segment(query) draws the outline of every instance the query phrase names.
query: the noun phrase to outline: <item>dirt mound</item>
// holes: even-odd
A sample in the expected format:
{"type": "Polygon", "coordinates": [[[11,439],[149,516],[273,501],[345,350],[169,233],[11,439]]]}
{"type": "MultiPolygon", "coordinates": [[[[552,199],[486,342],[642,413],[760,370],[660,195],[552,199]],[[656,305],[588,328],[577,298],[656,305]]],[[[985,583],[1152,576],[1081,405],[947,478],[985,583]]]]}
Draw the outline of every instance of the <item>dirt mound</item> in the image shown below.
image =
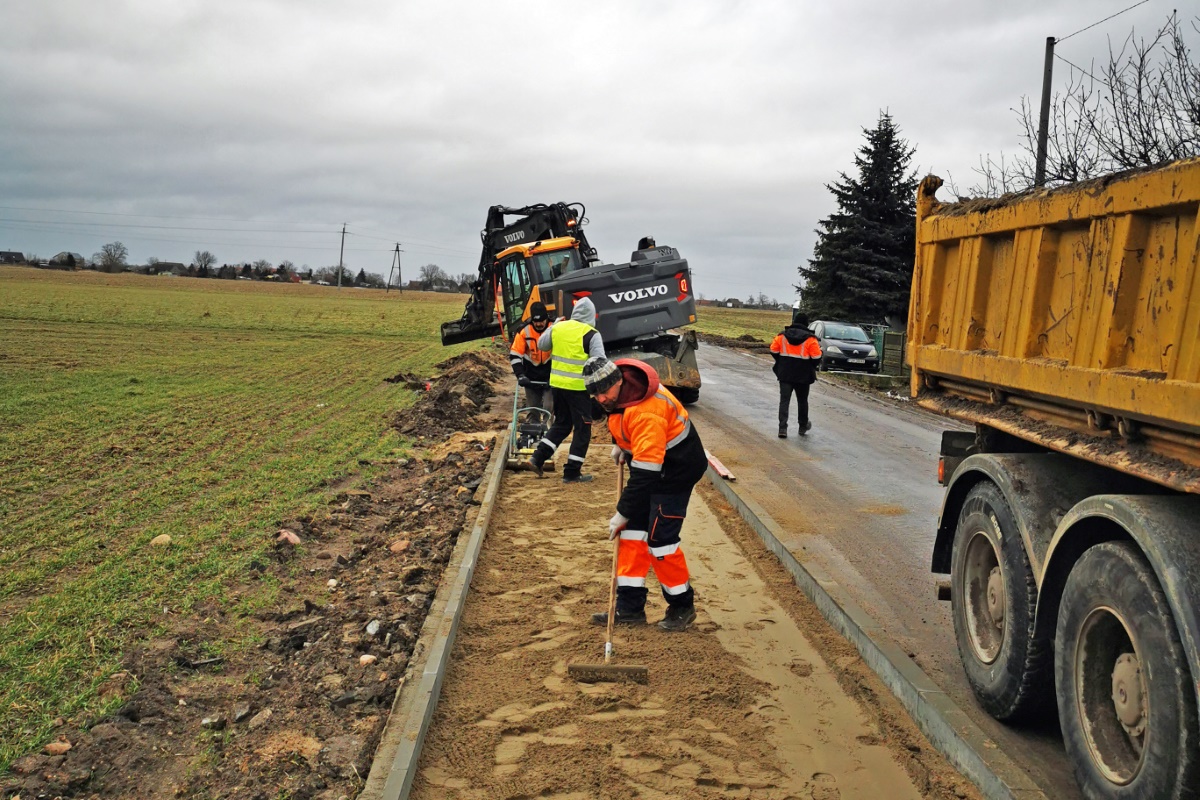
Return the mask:
{"type": "Polygon", "coordinates": [[[735,338],[717,334],[698,332],[699,337],[702,342],[726,348],[765,353],[770,351],[770,344],[750,334],[744,334],[735,338]]]}
{"type": "MultiPolygon", "coordinates": [[[[435,365],[442,373],[428,382],[429,389],[421,394],[414,405],[397,413],[391,424],[402,433],[415,436],[444,438],[456,432],[480,431],[485,425],[478,418],[486,403],[497,391],[493,384],[506,375],[505,362],[501,353],[489,350],[478,350],[465,352],[435,365]]],[[[426,382],[401,372],[392,382],[403,382],[411,388],[424,390],[426,382]]]]}
{"type": "Polygon", "coordinates": [[[0,797],[128,798],[143,797],[301,798],[327,800],[357,795],[436,588],[474,500],[495,440],[460,439],[456,451],[441,448],[426,459],[401,460],[369,490],[336,491],[328,507],[315,516],[283,524],[302,540],[299,548],[284,544],[251,565],[246,576],[229,587],[230,602],[186,610],[164,608],[161,633],[146,632],[145,645],[128,656],[123,671],[100,688],[119,704],[108,718],[63,720],[55,735],[72,746],[65,754],[35,753],[16,760],[9,774],[0,774],[0,797]],[[264,605],[257,586],[239,606],[239,585],[277,584],[279,593],[264,605]],[[240,651],[226,646],[226,641],[261,641],[240,651]]]}
{"type": "Polygon", "coordinates": [[[421,378],[413,373],[401,371],[395,375],[384,379],[385,383],[399,384],[403,384],[405,387],[415,391],[427,391],[430,387],[430,382],[421,378]]]}

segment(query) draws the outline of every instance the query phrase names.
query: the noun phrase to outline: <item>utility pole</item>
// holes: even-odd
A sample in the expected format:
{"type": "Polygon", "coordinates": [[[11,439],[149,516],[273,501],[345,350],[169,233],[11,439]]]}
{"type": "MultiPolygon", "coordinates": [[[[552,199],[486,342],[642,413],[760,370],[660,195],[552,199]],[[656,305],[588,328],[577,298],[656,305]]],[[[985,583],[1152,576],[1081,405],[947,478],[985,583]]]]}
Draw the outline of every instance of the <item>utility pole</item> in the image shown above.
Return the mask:
{"type": "Polygon", "coordinates": [[[1047,154],[1048,120],[1050,107],[1055,39],[1052,35],[1046,39],[1045,61],[1038,133],[1034,186],[1039,187],[1045,186],[1045,179],[1047,154]]]}
{"type": "Polygon", "coordinates": [[[346,230],[346,223],[344,223],[341,235],[341,245],[339,253],[338,278],[337,288],[340,290],[342,283],[343,264],[344,246],[344,242],[346,230]]]}
{"type": "Polygon", "coordinates": [[[403,290],[402,275],[400,260],[400,253],[405,252],[400,249],[400,244],[398,241],[395,246],[393,263],[390,271],[385,289],[385,294],[389,292],[392,284],[392,274],[395,273],[397,277],[397,283],[398,289],[402,294],[403,290]]]}

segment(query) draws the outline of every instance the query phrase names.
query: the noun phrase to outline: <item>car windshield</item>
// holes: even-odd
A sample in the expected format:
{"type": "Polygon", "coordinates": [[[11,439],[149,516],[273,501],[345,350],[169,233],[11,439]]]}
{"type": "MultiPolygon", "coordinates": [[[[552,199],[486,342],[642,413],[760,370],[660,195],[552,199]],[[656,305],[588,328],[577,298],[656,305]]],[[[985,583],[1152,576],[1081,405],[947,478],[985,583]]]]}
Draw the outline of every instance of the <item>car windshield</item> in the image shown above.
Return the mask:
{"type": "Polygon", "coordinates": [[[859,342],[865,343],[869,341],[868,337],[863,329],[857,326],[845,324],[831,324],[827,323],[825,326],[825,337],[842,341],[859,342]]]}

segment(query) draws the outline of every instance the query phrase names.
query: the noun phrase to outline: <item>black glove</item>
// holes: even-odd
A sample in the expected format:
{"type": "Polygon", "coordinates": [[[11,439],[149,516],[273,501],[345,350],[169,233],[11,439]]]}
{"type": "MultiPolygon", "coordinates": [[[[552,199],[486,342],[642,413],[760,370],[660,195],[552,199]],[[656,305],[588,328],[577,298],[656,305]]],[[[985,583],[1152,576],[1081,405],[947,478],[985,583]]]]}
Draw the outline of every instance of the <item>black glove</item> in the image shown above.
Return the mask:
{"type": "Polygon", "coordinates": [[[530,380],[526,375],[522,375],[517,378],[517,382],[519,386],[528,388],[531,384],[530,380]]]}

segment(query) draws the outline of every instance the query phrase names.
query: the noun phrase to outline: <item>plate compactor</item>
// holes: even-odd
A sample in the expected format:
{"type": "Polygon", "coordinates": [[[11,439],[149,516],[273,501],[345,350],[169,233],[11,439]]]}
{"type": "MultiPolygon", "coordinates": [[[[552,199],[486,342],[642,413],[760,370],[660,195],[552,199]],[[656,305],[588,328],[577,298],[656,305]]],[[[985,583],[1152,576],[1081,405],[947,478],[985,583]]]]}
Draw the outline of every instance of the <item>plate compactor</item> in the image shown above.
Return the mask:
{"type": "MultiPolygon", "coordinates": [[[[517,407],[522,387],[518,386],[514,393],[512,425],[510,435],[510,444],[506,467],[516,470],[532,470],[530,460],[539,443],[546,434],[551,424],[552,414],[550,410],[537,407],[517,407]]],[[[551,457],[543,466],[544,471],[555,471],[554,461],[551,457]]]]}

